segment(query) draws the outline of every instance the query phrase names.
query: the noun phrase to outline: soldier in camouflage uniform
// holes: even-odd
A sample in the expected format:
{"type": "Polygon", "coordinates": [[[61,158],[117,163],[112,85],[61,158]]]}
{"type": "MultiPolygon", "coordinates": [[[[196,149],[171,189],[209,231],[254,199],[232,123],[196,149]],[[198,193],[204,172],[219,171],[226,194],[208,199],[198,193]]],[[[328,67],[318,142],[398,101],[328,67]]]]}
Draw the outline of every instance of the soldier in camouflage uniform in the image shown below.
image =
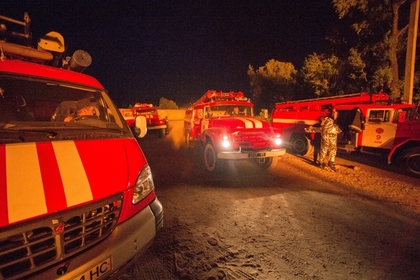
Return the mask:
{"type": "Polygon", "coordinates": [[[334,163],[337,151],[337,139],[338,135],[342,132],[338,125],[334,123],[334,119],[327,117],[324,120],[322,125],[320,129],[321,137],[321,148],[319,158],[321,168],[326,168],[326,165],[324,161],[327,155],[329,155],[328,167],[334,171],[337,171],[334,163]]]}

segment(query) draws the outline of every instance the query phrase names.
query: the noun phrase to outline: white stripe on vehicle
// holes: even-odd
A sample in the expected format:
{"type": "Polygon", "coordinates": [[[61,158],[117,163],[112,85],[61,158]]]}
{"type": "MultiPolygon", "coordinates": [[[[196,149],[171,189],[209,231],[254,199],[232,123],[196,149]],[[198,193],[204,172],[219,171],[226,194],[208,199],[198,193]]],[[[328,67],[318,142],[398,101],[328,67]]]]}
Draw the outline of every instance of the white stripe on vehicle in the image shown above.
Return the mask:
{"type": "Polygon", "coordinates": [[[262,122],[258,120],[251,120],[247,118],[241,117],[234,117],[239,120],[241,120],[244,124],[246,129],[247,128],[262,128],[262,122]]]}
{"type": "Polygon", "coordinates": [[[58,142],[52,142],[60,172],[67,203],[68,207],[91,200],[93,197],[89,182],[82,162],[76,146],[73,141],[62,141],[58,142]]]}
{"type": "Polygon", "coordinates": [[[318,123],[319,122],[318,119],[314,120],[306,119],[287,119],[277,118],[273,118],[272,121],[274,123],[296,124],[309,125],[313,125],[318,123]]]}
{"type": "Polygon", "coordinates": [[[262,128],[263,126],[262,122],[259,120],[255,119],[253,120],[254,122],[255,128],[262,128]]]}
{"type": "Polygon", "coordinates": [[[8,218],[11,223],[39,215],[47,213],[46,201],[39,162],[35,143],[22,143],[18,145],[6,145],[6,162],[7,190],[8,212],[8,218]],[[28,207],[28,199],[37,202],[28,207]],[[19,173],[15,171],[19,169],[19,173]]]}

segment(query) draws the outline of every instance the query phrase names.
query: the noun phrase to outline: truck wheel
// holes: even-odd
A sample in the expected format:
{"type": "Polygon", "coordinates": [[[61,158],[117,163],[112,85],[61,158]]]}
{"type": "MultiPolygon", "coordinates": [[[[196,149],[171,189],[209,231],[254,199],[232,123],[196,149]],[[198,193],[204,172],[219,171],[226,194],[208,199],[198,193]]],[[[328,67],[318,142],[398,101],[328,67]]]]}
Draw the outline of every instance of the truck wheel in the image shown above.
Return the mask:
{"type": "Polygon", "coordinates": [[[265,170],[269,170],[273,169],[276,165],[278,161],[278,157],[267,157],[269,158],[265,158],[255,159],[255,164],[261,169],[265,170]]]}
{"type": "Polygon", "coordinates": [[[189,132],[188,131],[184,131],[184,135],[185,143],[187,147],[188,148],[192,148],[191,137],[189,132]]]}
{"type": "Polygon", "coordinates": [[[161,129],[159,132],[159,137],[162,138],[160,137],[165,137],[166,135],[166,129],[161,129]]]}
{"type": "Polygon", "coordinates": [[[412,175],[417,176],[415,177],[420,177],[420,147],[415,147],[405,150],[401,155],[402,163],[404,167],[405,170],[412,175]]]}
{"type": "Polygon", "coordinates": [[[207,170],[211,172],[216,171],[218,168],[219,170],[220,160],[217,159],[217,153],[213,146],[210,142],[207,142],[204,149],[204,162],[207,170]]]}
{"type": "Polygon", "coordinates": [[[294,153],[300,155],[305,156],[309,154],[313,151],[313,148],[311,144],[310,145],[310,141],[306,136],[302,135],[295,135],[292,139],[292,149],[294,153]]]}

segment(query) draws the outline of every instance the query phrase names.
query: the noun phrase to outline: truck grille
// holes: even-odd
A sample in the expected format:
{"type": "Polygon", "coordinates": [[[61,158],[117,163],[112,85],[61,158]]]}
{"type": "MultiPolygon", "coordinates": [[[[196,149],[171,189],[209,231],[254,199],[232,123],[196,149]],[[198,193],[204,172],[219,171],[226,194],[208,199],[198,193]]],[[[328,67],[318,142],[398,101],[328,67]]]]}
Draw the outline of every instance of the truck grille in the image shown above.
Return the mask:
{"type": "Polygon", "coordinates": [[[157,125],[159,124],[159,120],[157,119],[149,118],[151,119],[147,119],[147,124],[150,125],[157,125]]]}
{"type": "Polygon", "coordinates": [[[233,143],[237,146],[241,148],[259,149],[263,149],[272,146],[271,133],[267,131],[241,131],[232,135],[233,139],[233,143]]]}
{"type": "Polygon", "coordinates": [[[122,196],[116,195],[108,199],[49,216],[42,219],[17,225],[0,232],[0,279],[24,279],[40,270],[56,264],[96,244],[107,237],[113,230],[116,226],[120,215],[122,196]]]}

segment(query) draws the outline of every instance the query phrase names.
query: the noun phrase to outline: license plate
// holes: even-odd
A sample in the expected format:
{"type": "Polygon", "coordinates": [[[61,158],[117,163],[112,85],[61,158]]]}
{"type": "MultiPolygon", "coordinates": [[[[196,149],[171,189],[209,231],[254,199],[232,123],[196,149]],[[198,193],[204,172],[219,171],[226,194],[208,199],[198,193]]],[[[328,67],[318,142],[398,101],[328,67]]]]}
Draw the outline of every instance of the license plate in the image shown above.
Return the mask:
{"type": "Polygon", "coordinates": [[[250,158],[263,157],[267,154],[265,153],[250,153],[249,156],[250,158]]]}
{"type": "Polygon", "coordinates": [[[112,269],[111,260],[109,257],[108,259],[107,259],[103,261],[99,264],[87,271],[83,274],[78,277],[74,278],[74,280],[94,280],[98,279],[102,276],[108,272],[112,269]]]}

